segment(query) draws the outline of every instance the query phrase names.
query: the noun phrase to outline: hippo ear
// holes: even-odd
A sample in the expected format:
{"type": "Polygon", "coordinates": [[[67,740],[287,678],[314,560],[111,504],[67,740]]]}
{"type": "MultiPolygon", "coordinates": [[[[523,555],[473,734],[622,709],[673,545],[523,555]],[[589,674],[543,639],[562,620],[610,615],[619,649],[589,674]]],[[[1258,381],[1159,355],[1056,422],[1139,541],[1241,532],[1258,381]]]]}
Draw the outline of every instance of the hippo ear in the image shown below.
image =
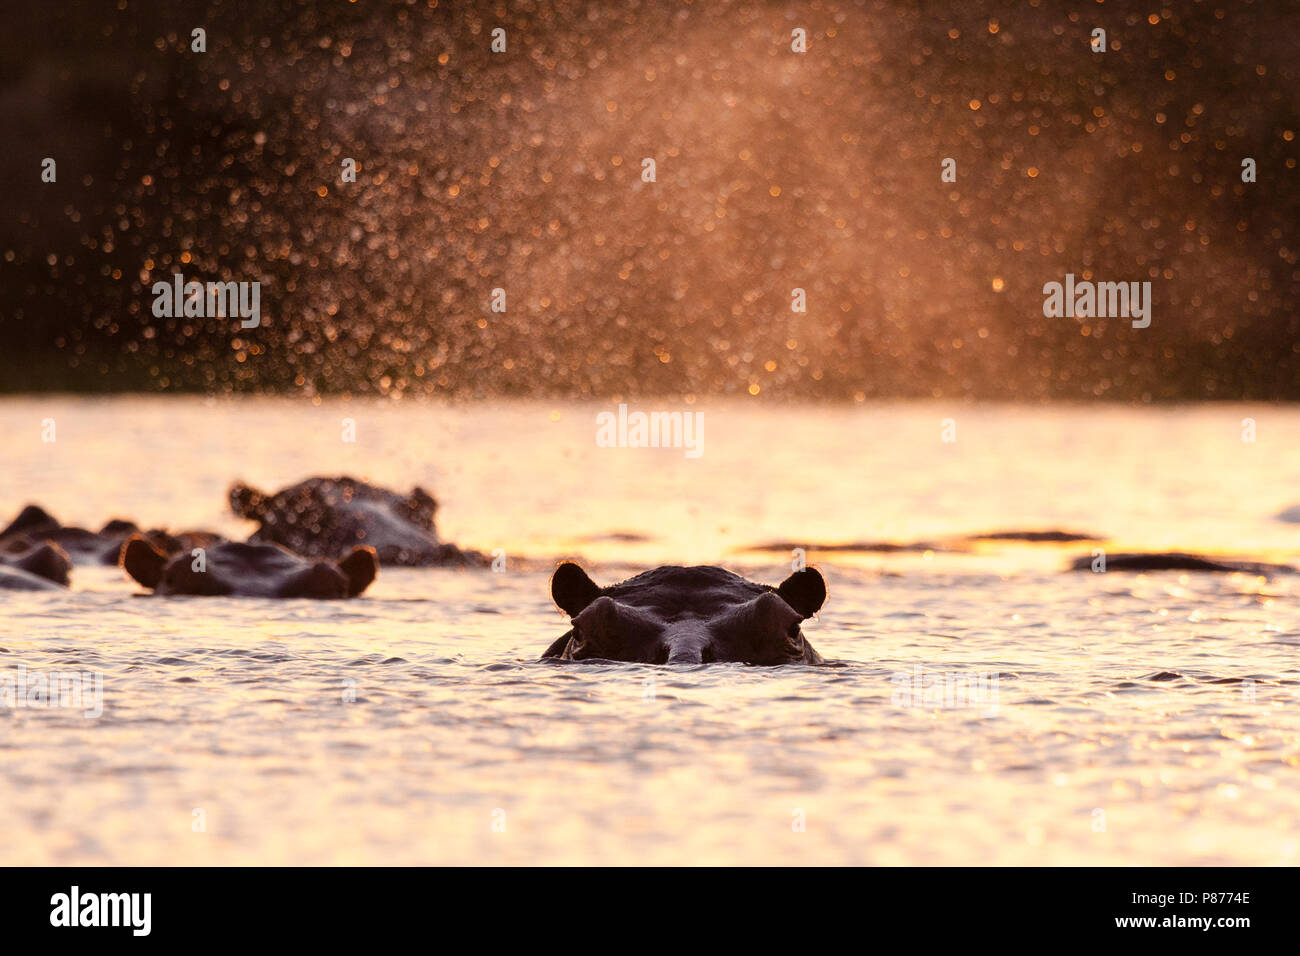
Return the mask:
{"type": "Polygon", "coordinates": [[[377,575],[379,566],[376,550],[369,546],[358,546],[345,558],[339,562],[339,568],[348,580],[348,596],[352,597],[360,594],[371,584],[377,575]]]}
{"type": "Polygon", "coordinates": [[[32,573],[65,586],[69,584],[69,570],[71,566],[68,556],[64,550],[56,544],[46,542],[39,545],[19,559],[18,566],[32,573]]]}
{"type": "Polygon", "coordinates": [[[120,564],[131,577],[147,588],[154,589],[160,583],[167,561],[167,557],[142,536],[134,533],[125,543],[120,554],[120,564]]]}
{"type": "Polygon", "coordinates": [[[776,589],[776,593],[804,618],[810,617],[818,611],[826,599],[827,591],[824,579],[816,569],[806,568],[791,575],[776,589]]]}
{"type": "Polygon", "coordinates": [[[59,527],[59,522],[39,506],[30,504],[25,506],[16,518],[0,532],[0,537],[4,537],[21,532],[38,535],[52,531],[59,527]]]}
{"type": "Polygon", "coordinates": [[[571,562],[564,562],[558,566],[551,580],[551,591],[554,602],[571,617],[575,617],[601,594],[601,590],[578,564],[571,562]]]}
{"type": "Polygon", "coordinates": [[[238,482],[231,486],[228,495],[230,505],[233,512],[238,516],[249,519],[261,519],[267,497],[261,492],[247,485],[238,482]]]}

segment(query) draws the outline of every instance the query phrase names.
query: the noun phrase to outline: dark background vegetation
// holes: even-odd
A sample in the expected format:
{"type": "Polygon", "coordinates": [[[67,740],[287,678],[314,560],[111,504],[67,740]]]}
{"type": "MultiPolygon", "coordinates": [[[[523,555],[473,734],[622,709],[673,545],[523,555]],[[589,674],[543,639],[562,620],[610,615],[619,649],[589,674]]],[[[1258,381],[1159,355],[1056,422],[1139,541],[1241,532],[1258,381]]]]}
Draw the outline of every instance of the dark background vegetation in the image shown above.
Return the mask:
{"type": "Polygon", "coordinates": [[[1043,400],[1300,399],[1296,155],[1300,5],[1230,0],[1128,4],[1086,2],[544,2],[94,2],[6,5],[0,40],[0,174],[0,390],[166,390],[620,397],[738,393],[780,398],[930,396],[1043,400]],[[149,286],[179,270],[190,279],[261,280],[263,328],[247,331],[232,319],[154,319],[149,286]],[[1153,325],[1134,331],[1126,320],[1044,319],[1042,285],[1069,272],[1105,281],[1153,281],[1153,325]],[[357,184],[339,183],[344,156],[362,164],[357,184]],[[658,183],[640,183],[641,158],[657,159],[658,183]],[[941,158],[957,159],[958,183],[940,183],[941,158]],[[490,30],[507,29],[508,53],[490,53],[490,30]],[[809,52],[790,52],[792,28],[808,29],[809,52]],[[58,183],[39,182],[44,156],[57,158],[58,183]],[[1105,27],[1111,50],[1090,53],[1089,34],[1105,27]],[[792,288],[807,289],[808,314],[790,312],[792,288]],[[1258,160],[1258,183],[1240,182],[1244,156],[1258,160]],[[189,52],[190,31],[207,29],[207,53],[189,52]],[[507,289],[508,312],[489,311],[492,288],[507,289]]]}

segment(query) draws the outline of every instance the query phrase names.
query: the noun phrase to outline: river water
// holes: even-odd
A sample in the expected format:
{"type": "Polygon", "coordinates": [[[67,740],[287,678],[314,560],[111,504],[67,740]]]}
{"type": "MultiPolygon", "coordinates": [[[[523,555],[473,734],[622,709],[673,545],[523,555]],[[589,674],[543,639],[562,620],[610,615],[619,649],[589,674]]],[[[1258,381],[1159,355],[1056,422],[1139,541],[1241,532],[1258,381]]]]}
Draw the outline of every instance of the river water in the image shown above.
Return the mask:
{"type": "Polygon", "coordinates": [[[640,407],[702,414],[702,449],[598,447],[595,416],[613,405],[533,402],[452,405],[268,399],[30,397],[0,400],[0,513],[37,501],[66,523],[97,527],[110,518],[244,535],[252,528],[225,512],[224,490],[237,477],[271,490],[313,474],[349,474],[402,490],[420,483],[440,497],[442,536],[504,557],[504,571],[385,569],[364,597],[346,602],[147,598],[116,568],[76,568],[70,592],[0,592],[0,681],[57,670],[102,679],[102,710],[0,706],[0,862],[11,864],[475,863],[1294,864],[1300,851],[1297,786],[1300,769],[1300,590],[1295,576],[1065,572],[1070,558],[1104,550],[1177,549],[1300,563],[1300,527],[1272,517],[1300,500],[1300,409],[1272,406],[1124,408],[904,404],[776,407],[738,401],[640,407]],[[567,626],[547,595],[554,559],[580,556],[597,582],[610,583],[658,563],[717,563],[776,584],[798,556],[751,546],[771,541],[800,545],[829,581],[828,603],[804,631],[831,666],[772,668],[538,664],[537,657],[567,626]],[[1062,529],[1103,535],[1102,543],[941,547],[959,535],[1009,529],[1062,529]],[[936,542],[911,553],[851,553],[818,546],[841,541],[936,542]],[[1243,419],[1254,420],[1255,441],[1243,441],[1243,419]]]}

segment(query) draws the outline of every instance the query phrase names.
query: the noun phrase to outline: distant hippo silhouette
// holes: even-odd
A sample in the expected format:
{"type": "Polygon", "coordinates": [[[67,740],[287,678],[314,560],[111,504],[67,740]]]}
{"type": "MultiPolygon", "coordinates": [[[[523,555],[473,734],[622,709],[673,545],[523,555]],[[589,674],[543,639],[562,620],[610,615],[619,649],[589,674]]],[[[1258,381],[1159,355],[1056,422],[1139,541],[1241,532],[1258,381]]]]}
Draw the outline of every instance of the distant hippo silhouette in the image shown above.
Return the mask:
{"type": "Polygon", "coordinates": [[[122,549],[122,567],[136,581],[160,595],[183,595],[337,599],[356,596],[365,590],[377,575],[378,564],[373,548],[358,547],[340,561],[310,561],[274,545],[221,541],[203,551],[203,570],[196,570],[196,559],[188,552],[169,557],[141,535],[132,535],[122,549]]]}
{"type": "Polygon", "coordinates": [[[229,491],[230,506],[237,515],[260,522],[260,528],[249,537],[251,543],[275,543],[306,557],[333,558],[360,544],[374,548],[381,565],[414,566],[487,564],[483,555],[438,542],[434,522],[438,501],[419,486],[405,496],[347,477],[331,478],[315,477],[270,495],[238,482],[229,491]]]}
{"type": "Polygon", "coordinates": [[[67,554],[57,545],[46,542],[38,542],[25,535],[19,534],[7,537],[0,542],[0,588],[15,590],[41,590],[65,587],[69,584],[69,572],[71,564],[67,554]]]}
{"type": "MultiPolygon", "coordinates": [[[[1202,571],[1226,573],[1242,573],[1267,576],[1278,573],[1289,573],[1297,570],[1291,566],[1258,562],[1245,562],[1222,559],[1212,559],[1197,555],[1179,552],[1163,552],[1159,553],[1131,553],[1109,554],[1105,556],[1105,571],[1202,571]]],[[[1090,556],[1082,556],[1072,560],[1071,569],[1078,571],[1091,571],[1097,559],[1090,556]]]]}
{"type": "Polygon", "coordinates": [[[63,526],[39,505],[28,505],[0,534],[0,545],[18,534],[34,540],[49,541],[59,546],[74,565],[117,565],[124,542],[133,534],[143,534],[158,547],[170,554],[196,547],[207,547],[221,538],[215,533],[200,531],[183,532],[175,535],[159,529],[144,531],[132,522],[119,519],[110,520],[98,533],[77,527],[63,526]]]}
{"type": "Polygon", "coordinates": [[[811,568],[794,573],[776,588],[754,583],[718,567],[661,567],[608,587],[597,586],[579,565],[567,561],[559,566],[550,581],[554,602],[571,617],[573,628],[548,648],[542,657],[569,660],[599,659],[660,664],[693,664],[717,662],[739,662],[762,665],[825,663],[803,635],[799,624],[817,612],[826,598],[826,585],[820,573],[811,568]]]}

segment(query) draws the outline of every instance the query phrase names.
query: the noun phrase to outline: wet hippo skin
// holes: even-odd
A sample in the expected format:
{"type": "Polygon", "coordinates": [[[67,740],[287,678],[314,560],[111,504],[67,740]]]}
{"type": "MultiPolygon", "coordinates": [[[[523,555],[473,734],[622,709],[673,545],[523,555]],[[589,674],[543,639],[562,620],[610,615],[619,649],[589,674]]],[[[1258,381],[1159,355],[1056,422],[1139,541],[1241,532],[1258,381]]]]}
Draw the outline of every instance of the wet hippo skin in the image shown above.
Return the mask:
{"type": "Polygon", "coordinates": [[[0,588],[14,590],[43,590],[68,587],[71,564],[68,555],[57,545],[44,541],[37,541],[23,534],[16,534],[0,540],[0,588]]]}
{"type": "Polygon", "coordinates": [[[377,575],[378,564],[373,548],[358,547],[339,562],[307,560],[277,546],[222,541],[203,551],[201,563],[188,552],[169,557],[143,537],[136,534],[128,540],[122,551],[122,566],[129,576],[159,595],[245,596],[256,597],[336,599],[355,596],[363,592],[377,575]]]}
{"type": "Polygon", "coordinates": [[[315,477],[270,495],[238,482],[229,491],[230,506],[237,515],[259,522],[259,527],[249,538],[250,543],[275,543],[305,557],[333,558],[360,544],[374,548],[382,566],[482,565],[488,563],[482,554],[440,542],[435,531],[436,498],[418,486],[405,496],[348,477],[330,478],[315,477]]]}
{"type": "Polygon", "coordinates": [[[825,661],[801,633],[800,623],[817,612],[827,598],[823,576],[813,568],[795,572],[777,587],[756,584],[719,567],[660,567],[611,586],[601,588],[574,562],[560,564],[551,580],[552,598],[572,619],[573,628],[548,648],[542,657],[569,660],[597,659],[662,664],[690,664],[736,662],[764,665],[795,663],[819,664],[825,661]]]}

